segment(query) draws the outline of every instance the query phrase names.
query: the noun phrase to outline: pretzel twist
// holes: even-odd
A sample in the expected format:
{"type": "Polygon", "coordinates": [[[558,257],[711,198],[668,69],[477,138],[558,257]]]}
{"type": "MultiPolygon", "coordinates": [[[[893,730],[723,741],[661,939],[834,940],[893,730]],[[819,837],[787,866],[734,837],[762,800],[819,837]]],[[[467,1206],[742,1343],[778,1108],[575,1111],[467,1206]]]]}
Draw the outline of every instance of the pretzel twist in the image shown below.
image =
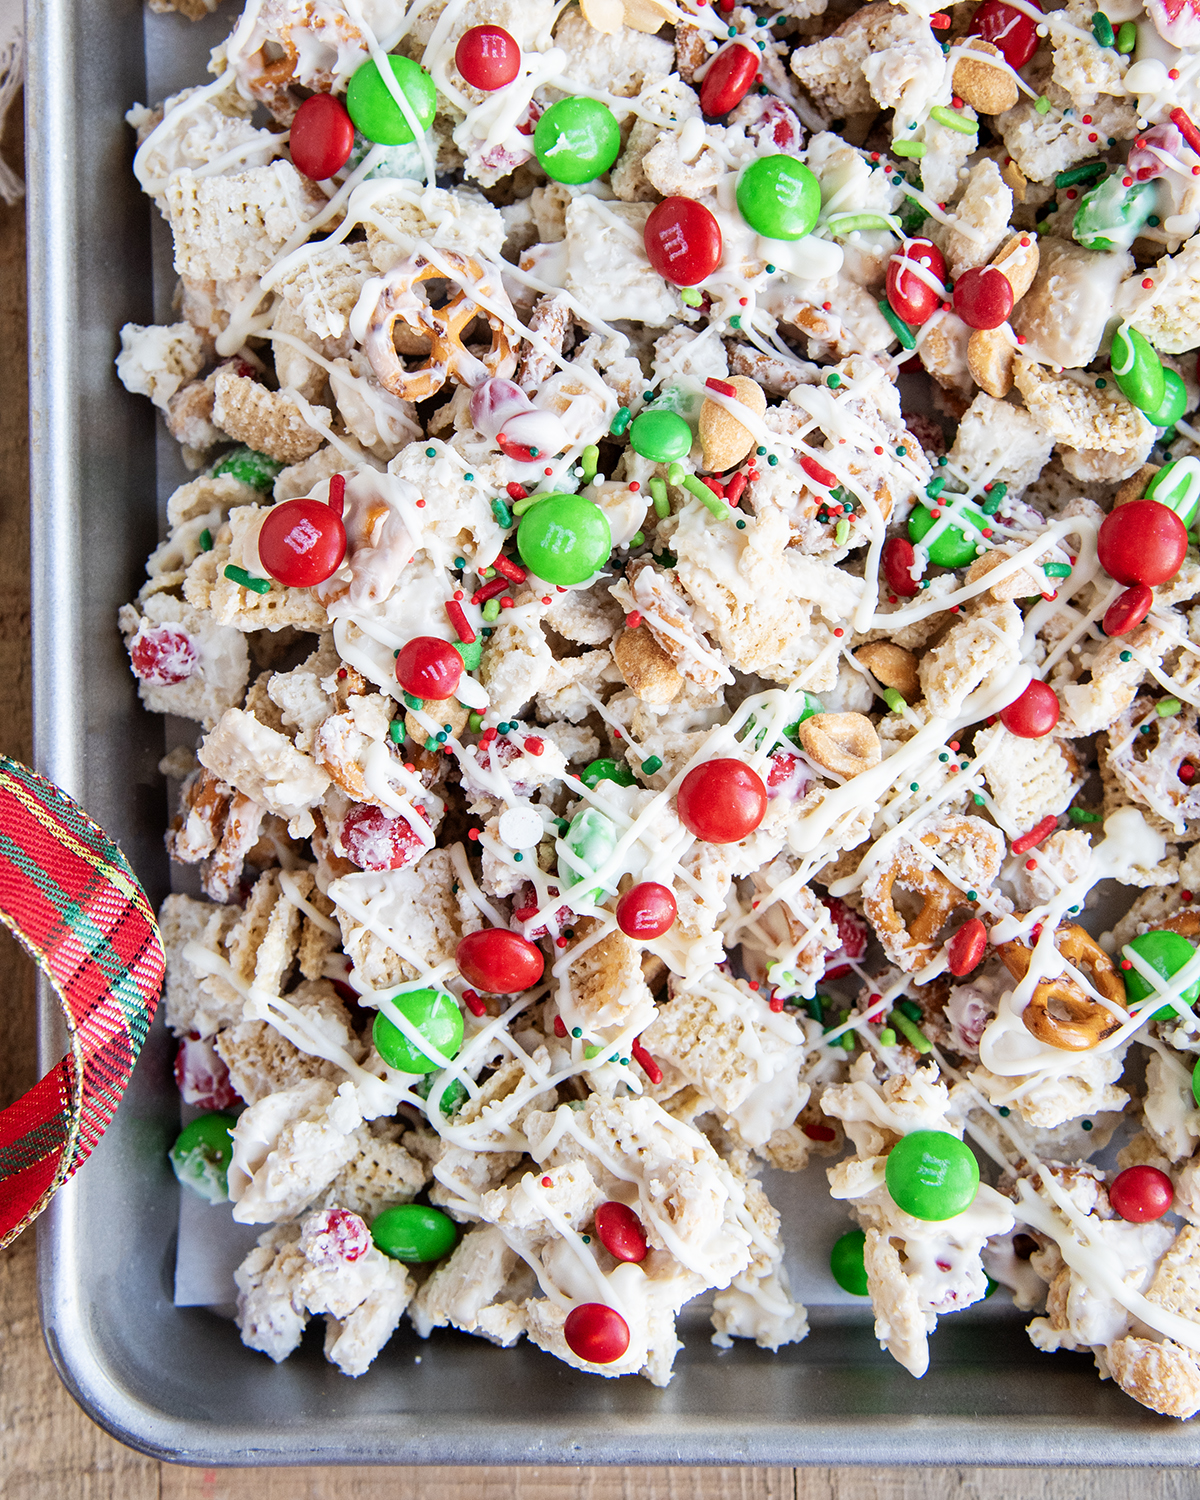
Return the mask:
{"type": "MultiPolygon", "coordinates": [[[[1098,1000],[1084,993],[1076,981],[1065,974],[1040,981],[1021,1016],[1026,1027],[1040,1042],[1065,1050],[1083,1051],[1092,1049],[1120,1028],[1120,1018],[1098,1000]],[[1051,1011],[1052,1004],[1066,1015],[1051,1011]]],[[[1075,967],[1084,965],[1091,969],[1093,987],[1110,1003],[1126,1007],[1125,984],[1112,958],[1078,925],[1070,925],[1054,933],[1055,947],[1075,967]]],[[[1034,950],[1018,939],[998,945],[997,950],[1008,971],[1019,982],[1029,971],[1034,950]]]]}

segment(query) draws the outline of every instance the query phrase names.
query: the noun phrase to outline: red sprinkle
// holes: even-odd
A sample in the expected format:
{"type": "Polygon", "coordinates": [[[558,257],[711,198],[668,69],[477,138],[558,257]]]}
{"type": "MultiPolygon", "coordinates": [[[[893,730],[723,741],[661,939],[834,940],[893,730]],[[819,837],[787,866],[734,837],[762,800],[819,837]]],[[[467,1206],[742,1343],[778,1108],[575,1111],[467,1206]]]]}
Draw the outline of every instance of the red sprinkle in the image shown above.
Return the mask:
{"type": "Polygon", "coordinates": [[[782,996],[775,995],[769,1000],[769,1008],[771,1012],[776,1013],[782,1012],[784,1008],[784,1000],[782,996]]]}
{"type": "Polygon", "coordinates": [[[530,737],[524,741],[524,748],[528,753],[539,757],[544,752],[544,743],[542,739],[538,737],[530,737]]]}
{"type": "Polygon", "coordinates": [[[1186,903],[1190,903],[1193,899],[1193,893],[1189,890],[1180,891],[1180,899],[1186,903]]]}
{"type": "Polygon", "coordinates": [[[836,1131],[830,1127],[818,1124],[804,1124],[803,1132],[808,1138],[818,1141],[827,1142],[836,1139],[836,1131]]]}
{"type": "Polygon", "coordinates": [[[486,1014],[486,1004],[474,989],[464,991],[463,998],[466,1005],[474,1016],[480,1017],[486,1014]]]}
{"type": "Polygon", "coordinates": [[[445,606],[447,614],[461,642],[469,644],[474,642],[477,638],[476,633],[468,621],[460,604],[454,601],[447,601],[445,606]]]}
{"type": "Polygon", "coordinates": [[[1142,280],[1142,285],[1143,289],[1152,289],[1154,285],[1153,279],[1148,277],[1142,280]]]}
{"type": "Polygon", "coordinates": [[[1011,850],[1013,854],[1020,855],[1035,847],[1046,839],[1057,828],[1057,818],[1053,815],[1049,815],[1025,834],[1012,841],[1011,850]]]}
{"type": "Polygon", "coordinates": [[[662,1082],[663,1076],[660,1068],[638,1039],[634,1041],[631,1047],[631,1054],[633,1058],[645,1072],[651,1084],[656,1086],[662,1082]]]}
{"type": "Polygon", "coordinates": [[[1132,961],[1124,958],[1120,963],[1120,967],[1124,970],[1128,970],[1132,969],[1132,961]]]}
{"type": "Polygon", "coordinates": [[[555,1036],[559,1038],[566,1038],[568,1034],[565,1024],[561,1016],[559,1015],[554,1018],[553,1028],[555,1036]]]}
{"type": "Polygon", "coordinates": [[[837,476],[822,466],[805,453],[799,456],[799,465],[807,475],[825,488],[831,488],[837,485],[837,476]]]}
{"type": "Polygon", "coordinates": [[[630,613],[626,618],[626,626],[631,629],[636,629],[640,627],[642,623],[642,616],[640,612],[635,610],[630,613]]]}
{"type": "Polygon", "coordinates": [[[509,587],[509,580],[502,577],[496,577],[486,582],[473,593],[471,602],[477,605],[503,593],[509,587]]]}
{"type": "Polygon", "coordinates": [[[839,627],[834,629],[833,633],[835,637],[840,638],[844,635],[844,630],[839,627]]]}
{"type": "Polygon", "coordinates": [[[328,500],[329,505],[339,517],[343,515],[346,483],[345,475],[339,473],[332,476],[329,483],[328,500]]]}
{"type": "Polygon", "coordinates": [[[708,377],[705,383],[707,388],[730,399],[737,399],[737,389],[731,384],[715,377],[708,377]]]}
{"type": "Polygon", "coordinates": [[[1200,152],[1200,131],[1181,107],[1177,107],[1169,113],[1169,118],[1177,127],[1189,146],[1195,151],[1200,152]]]}
{"type": "Polygon", "coordinates": [[[1081,123],[1088,125],[1093,123],[1092,117],[1090,114],[1086,114],[1081,117],[1081,123]]]}
{"type": "Polygon", "coordinates": [[[552,1179],[548,1176],[544,1176],[541,1180],[541,1185],[546,1188],[550,1188],[552,1185],[552,1179]]]}
{"type": "Polygon", "coordinates": [[[520,500],[528,498],[527,492],[522,485],[514,481],[507,483],[506,490],[510,497],[515,500],[520,500]]]}
{"type": "Polygon", "coordinates": [[[636,493],[640,491],[641,486],[639,481],[634,480],[629,482],[627,486],[631,493],[636,493]]]}
{"type": "Polygon", "coordinates": [[[1196,774],[1196,768],[1189,763],[1185,762],[1180,767],[1178,773],[1179,779],[1186,783],[1191,782],[1194,778],[1196,774]]]}
{"type": "Polygon", "coordinates": [[[501,598],[500,605],[501,609],[510,609],[514,607],[514,600],[510,597],[506,596],[501,598]]]}
{"type": "Polygon", "coordinates": [[[491,565],[497,573],[516,583],[524,582],[527,577],[526,570],[503,555],[498,555],[491,565]]]}
{"type": "Polygon", "coordinates": [[[1172,69],[1168,70],[1168,79],[1177,80],[1180,75],[1179,69],[1172,69]]]}
{"type": "Polygon", "coordinates": [[[1035,870],[1037,867],[1037,860],[1031,858],[1025,862],[1025,868],[1028,870],[1035,870]]]}
{"type": "Polygon", "coordinates": [[[726,498],[731,506],[736,506],[747,483],[747,475],[738,471],[728,482],[726,486],[726,498]]]}

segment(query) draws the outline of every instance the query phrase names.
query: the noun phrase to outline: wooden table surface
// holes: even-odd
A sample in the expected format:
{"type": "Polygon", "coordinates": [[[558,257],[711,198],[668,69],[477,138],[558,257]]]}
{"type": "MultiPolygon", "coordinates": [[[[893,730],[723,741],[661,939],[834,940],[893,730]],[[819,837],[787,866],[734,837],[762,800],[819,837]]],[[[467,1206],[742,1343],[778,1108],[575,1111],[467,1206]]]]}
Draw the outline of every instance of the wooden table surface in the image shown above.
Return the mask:
{"type": "MultiPolygon", "coordinates": [[[[183,1468],[142,1457],[109,1438],[84,1415],[58,1381],[42,1342],[36,1304],[34,1234],[31,1230],[0,1254],[0,1500],[419,1500],[659,1500],[1126,1500],[1179,1500],[1200,1495],[1200,1476],[1191,1470],[777,1469],[625,1468],[332,1468],[215,1470],[183,1468]]],[[[0,204],[0,348],[10,351],[0,362],[0,638],[6,670],[0,671],[0,750],[27,762],[32,756],[28,580],[27,397],[25,378],[24,209],[0,204]]],[[[0,1108],[17,1098],[36,1081],[34,970],[5,929],[0,926],[0,1005],[4,1019],[0,1057],[0,1108]]],[[[0,148],[13,165],[20,161],[19,114],[17,110],[0,148]]]]}

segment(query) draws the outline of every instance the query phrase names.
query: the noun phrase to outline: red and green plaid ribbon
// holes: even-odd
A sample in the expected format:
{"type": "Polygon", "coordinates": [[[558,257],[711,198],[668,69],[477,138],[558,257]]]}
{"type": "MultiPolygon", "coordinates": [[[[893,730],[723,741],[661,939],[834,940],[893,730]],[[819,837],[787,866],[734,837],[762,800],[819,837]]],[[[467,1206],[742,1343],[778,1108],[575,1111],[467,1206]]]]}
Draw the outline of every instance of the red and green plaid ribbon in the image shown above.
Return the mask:
{"type": "Polygon", "coordinates": [[[0,918],[29,952],[59,995],[69,1034],[69,1053],[34,1088],[0,1114],[0,1248],[9,1243],[43,1210],[55,1191],[90,1154],[114,1115],[153,1016],[164,979],[165,960],[156,921],[146,895],[119,848],[65,793],[25,766],[0,755],[0,918]]]}

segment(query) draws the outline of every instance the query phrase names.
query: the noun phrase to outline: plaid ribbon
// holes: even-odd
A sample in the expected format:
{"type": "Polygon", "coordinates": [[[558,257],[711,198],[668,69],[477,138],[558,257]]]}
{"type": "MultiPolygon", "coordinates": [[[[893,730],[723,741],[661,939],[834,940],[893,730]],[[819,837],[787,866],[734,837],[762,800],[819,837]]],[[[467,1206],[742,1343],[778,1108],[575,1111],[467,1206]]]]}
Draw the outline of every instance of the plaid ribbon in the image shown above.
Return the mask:
{"type": "Polygon", "coordinates": [[[0,755],[0,918],[29,952],[59,996],[69,1035],[69,1052],[34,1088],[0,1114],[0,1248],[8,1244],[42,1211],[54,1193],[92,1151],[114,1115],[153,1016],[164,979],[165,961],[156,921],[146,895],[117,845],[62,791],[20,763],[0,755]]]}

